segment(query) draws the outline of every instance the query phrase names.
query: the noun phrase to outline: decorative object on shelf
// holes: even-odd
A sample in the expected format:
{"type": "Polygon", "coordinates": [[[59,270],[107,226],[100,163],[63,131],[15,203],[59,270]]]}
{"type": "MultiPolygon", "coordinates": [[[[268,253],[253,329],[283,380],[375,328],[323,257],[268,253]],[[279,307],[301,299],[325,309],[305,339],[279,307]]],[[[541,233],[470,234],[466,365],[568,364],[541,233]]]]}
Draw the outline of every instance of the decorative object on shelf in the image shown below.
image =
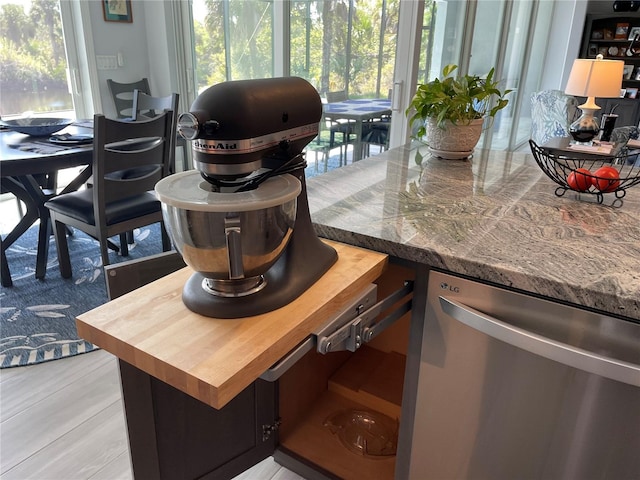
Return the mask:
{"type": "Polygon", "coordinates": [[[617,0],[613,2],[613,12],[620,12],[637,11],[640,7],[640,1],[636,0],[617,0]]]}
{"type": "Polygon", "coordinates": [[[595,97],[605,97],[615,98],[619,97],[622,84],[622,78],[624,62],[617,60],[604,60],[600,54],[596,59],[575,59],[565,91],[568,94],[587,98],[586,102],[578,107],[582,110],[582,116],[570,126],[570,134],[576,142],[589,142],[599,133],[599,125],[593,114],[601,108],[595,102],[595,97]]]}
{"type": "Polygon", "coordinates": [[[632,99],[633,99],[637,98],[638,90],[638,88],[633,87],[631,88],[627,88],[626,91],[626,97],[632,99]]]}
{"type": "Polygon", "coordinates": [[[632,27],[630,30],[628,40],[629,40],[633,42],[638,40],[640,36],[640,27],[632,27]]]}
{"type": "Polygon", "coordinates": [[[626,81],[627,80],[631,79],[634,68],[634,66],[629,64],[625,64],[623,70],[623,77],[626,81]]]}
{"type": "Polygon", "coordinates": [[[499,91],[498,86],[500,82],[493,79],[495,71],[493,67],[484,78],[477,75],[451,75],[459,66],[451,64],[444,67],[443,76],[425,84],[420,84],[406,112],[411,124],[418,123],[419,127],[416,134],[418,138],[423,137],[434,155],[444,158],[468,158],[481,136],[484,119],[494,118],[498,111],[506,107],[509,101],[504,97],[512,90],[499,91]]]}
{"type": "Polygon", "coordinates": [[[131,0],[103,0],[102,4],[104,20],[108,22],[117,22],[132,23],[132,15],[131,0]]]}
{"type": "Polygon", "coordinates": [[[583,157],[563,155],[557,155],[539,146],[530,139],[530,147],[535,160],[546,175],[560,186],[555,189],[556,196],[562,196],[569,190],[592,196],[601,205],[604,200],[604,194],[612,193],[616,200],[612,206],[621,206],[627,189],[640,183],[640,168],[627,163],[627,153],[619,153],[614,156],[599,159],[592,157],[583,157]]]}
{"type": "Polygon", "coordinates": [[[616,27],[614,39],[623,40],[627,39],[629,30],[629,23],[624,22],[626,23],[618,23],[616,27]]]}

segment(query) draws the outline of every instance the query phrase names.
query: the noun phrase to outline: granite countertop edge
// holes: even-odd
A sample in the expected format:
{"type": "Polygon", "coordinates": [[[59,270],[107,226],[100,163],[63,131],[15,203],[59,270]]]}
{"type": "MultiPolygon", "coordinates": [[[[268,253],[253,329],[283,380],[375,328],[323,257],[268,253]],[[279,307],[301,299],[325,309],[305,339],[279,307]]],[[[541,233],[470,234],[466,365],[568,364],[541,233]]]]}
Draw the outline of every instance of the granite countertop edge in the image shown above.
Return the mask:
{"type": "Polygon", "coordinates": [[[478,173],[483,168],[494,169],[493,176],[486,174],[485,190],[479,194],[459,194],[460,187],[469,185],[469,169],[438,164],[427,164],[431,175],[425,178],[424,165],[418,170],[414,164],[412,149],[403,146],[380,155],[330,172],[310,181],[309,194],[313,224],[318,236],[383,253],[397,258],[523,292],[623,318],[640,322],[640,265],[635,255],[639,251],[640,225],[637,220],[640,190],[628,191],[623,208],[615,209],[553,196],[553,182],[544,176],[528,154],[492,153],[486,158],[474,158],[473,183],[478,184],[478,173]],[[530,245],[493,249],[485,256],[478,250],[484,241],[521,240],[532,234],[530,245]],[[411,191],[411,186],[421,188],[420,195],[409,198],[409,210],[398,206],[411,191]],[[526,248],[554,249],[527,259],[526,248]],[[576,253],[587,245],[595,248],[585,256],[576,253]],[[453,235],[471,232],[477,236],[459,239],[453,235]],[[518,222],[514,229],[503,233],[509,222],[518,222]],[[511,171],[503,175],[503,165],[510,165],[511,171]],[[456,167],[465,178],[456,178],[456,167]],[[524,234],[515,228],[531,229],[524,234]],[[463,221],[473,216],[474,223],[463,221]]]}

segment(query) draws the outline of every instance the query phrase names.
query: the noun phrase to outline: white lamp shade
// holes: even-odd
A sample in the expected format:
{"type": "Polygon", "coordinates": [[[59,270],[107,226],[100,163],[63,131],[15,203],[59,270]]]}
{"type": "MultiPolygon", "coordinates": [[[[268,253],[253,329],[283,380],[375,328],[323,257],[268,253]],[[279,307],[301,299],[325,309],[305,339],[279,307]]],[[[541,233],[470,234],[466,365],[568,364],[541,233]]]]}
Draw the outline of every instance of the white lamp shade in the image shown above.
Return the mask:
{"type": "Polygon", "coordinates": [[[617,60],[591,59],[575,59],[565,91],[567,94],[584,97],[616,98],[620,96],[624,66],[624,62],[617,60]]]}

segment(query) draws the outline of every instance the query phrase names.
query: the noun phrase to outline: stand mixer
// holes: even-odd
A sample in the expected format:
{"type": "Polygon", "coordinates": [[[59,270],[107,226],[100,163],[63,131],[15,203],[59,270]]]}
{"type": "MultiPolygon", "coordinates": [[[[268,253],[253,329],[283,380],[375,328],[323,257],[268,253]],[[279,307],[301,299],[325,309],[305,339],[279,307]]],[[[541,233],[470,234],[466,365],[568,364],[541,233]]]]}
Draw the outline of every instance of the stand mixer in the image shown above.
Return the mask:
{"type": "Polygon", "coordinates": [[[195,270],[183,288],[182,301],[191,310],[202,315],[219,318],[240,318],[268,312],[286,305],[302,294],[326,272],[337,259],[337,252],[317,237],[310,219],[304,171],[306,165],[302,150],[317,134],[322,112],[321,100],[314,87],[300,77],[279,78],[225,82],[213,86],[201,93],[191,106],[190,112],[179,115],[178,131],[186,139],[191,141],[195,170],[174,174],[163,179],[156,186],[156,193],[162,204],[163,218],[175,246],[187,264],[195,270]]]}

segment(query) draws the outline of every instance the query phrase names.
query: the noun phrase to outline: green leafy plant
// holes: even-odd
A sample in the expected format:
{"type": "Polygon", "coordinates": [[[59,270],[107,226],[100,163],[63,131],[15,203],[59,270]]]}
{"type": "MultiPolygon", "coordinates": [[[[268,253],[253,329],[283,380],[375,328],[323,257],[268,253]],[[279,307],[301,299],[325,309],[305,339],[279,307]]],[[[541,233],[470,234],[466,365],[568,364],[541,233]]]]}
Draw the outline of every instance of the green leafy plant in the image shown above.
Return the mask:
{"type": "Polygon", "coordinates": [[[419,85],[417,90],[406,112],[412,126],[415,122],[419,122],[420,126],[417,132],[417,137],[422,137],[425,133],[424,121],[428,118],[435,118],[438,126],[444,129],[447,121],[457,124],[467,124],[474,120],[489,117],[493,118],[497,112],[507,106],[508,100],[504,97],[513,90],[499,91],[498,86],[499,82],[493,79],[495,69],[493,67],[485,78],[475,75],[466,75],[450,76],[459,66],[451,64],[444,67],[442,80],[438,78],[428,83],[419,85]]]}

